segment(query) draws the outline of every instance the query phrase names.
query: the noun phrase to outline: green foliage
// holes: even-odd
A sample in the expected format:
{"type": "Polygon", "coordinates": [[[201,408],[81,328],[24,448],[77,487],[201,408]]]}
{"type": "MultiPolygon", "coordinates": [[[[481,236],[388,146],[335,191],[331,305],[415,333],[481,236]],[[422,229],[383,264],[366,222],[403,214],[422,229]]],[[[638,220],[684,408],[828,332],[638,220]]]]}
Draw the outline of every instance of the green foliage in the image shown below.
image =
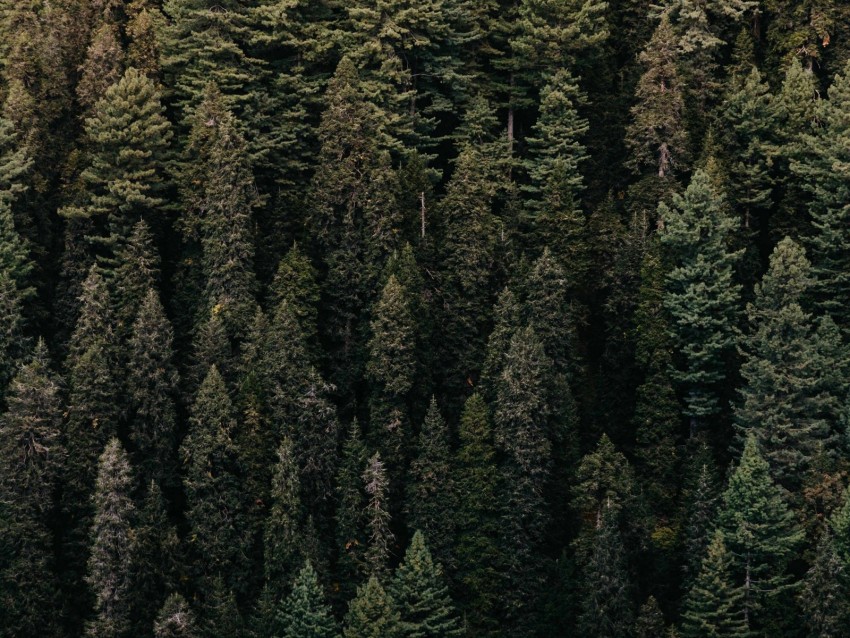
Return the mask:
{"type": "MultiPolygon", "coordinates": [[[[352,583],[357,582],[365,571],[365,553],[367,545],[366,510],[366,496],[361,476],[368,462],[368,451],[362,440],[359,425],[355,419],[350,425],[348,435],[343,444],[342,454],[336,481],[336,541],[338,556],[337,567],[339,574],[340,588],[343,593],[354,594],[352,583]]],[[[352,599],[350,594],[346,599],[352,599]]]]}
{"type": "Polygon", "coordinates": [[[381,585],[377,577],[372,575],[364,586],[358,587],[356,596],[350,603],[345,617],[343,634],[345,638],[399,638],[403,635],[402,630],[401,618],[394,602],[381,585]]]}
{"type": "Polygon", "coordinates": [[[828,531],[823,533],[818,543],[815,557],[804,581],[800,595],[807,625],[811,634],[828,638],[840,636],[845,630],[850,619],[850,606],[847,601],[850,584],[847,571],[848,565],[837,553],[832,537],[828,531]]]}
{"type": "Polygon", "coordinates": [[[200,634],[194,615],[183,597],[179,594],[172,594],[167,598],[160,611],[154,625],[154,638],[199,638],[200,634]]]}
{"type": "Polygon", "coordinates": [[[635,623],[635,638],[662,638],[666,632],[665,629],[664,617],[654,596],[650,596],[645,603],[641,606],[640,611],[635,623]]]}
{"type": "Polygon", "coordinates": [[[417,530],[414,534],[402,562],[396,571],[390,585],[389,591],[401,614],[401,635],[410,638],[460,638],[464,633],[460,619],[454,608],[443,575],[441,566],[433,560],[421,531],[417,530]]]}
{"type": "Polygon", "coordinates": [[[388,495],[389,483],[384,464],[378,451],[369,460],[362,474],[362,479],[367,499],[365,513],[366,525],[368,536],[368,545],[364,557],[367,567],[367,571],[373,579],[385,574],[389,566],[389,561],[394,549],[395,536],[390,528],[391,516],[388,507],[388,495]]]}
{"type": "Polygon", "coordinates": [[[282,629],[280,638],[334,638],[338,635],[335,622],[330,608],[326,602],[315,571],[309,560],[296,576],[291,593],[282,605],[279,615],[279,619],[282,629]]]}

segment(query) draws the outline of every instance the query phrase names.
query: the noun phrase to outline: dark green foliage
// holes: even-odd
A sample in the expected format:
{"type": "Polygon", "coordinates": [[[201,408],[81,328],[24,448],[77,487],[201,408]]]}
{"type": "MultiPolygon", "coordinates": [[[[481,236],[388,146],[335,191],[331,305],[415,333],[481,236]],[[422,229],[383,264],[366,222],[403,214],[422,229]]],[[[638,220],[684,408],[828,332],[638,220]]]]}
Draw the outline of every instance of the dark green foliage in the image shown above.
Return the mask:
{"type": "Polygon", "coordinates": [[[850,593],[850,580],[848,580],[848,564],[838,555],[831,535],[828,531],[823,533],[817,545],[816,555],[804,581],[800,597],[808,628],[811,634],[828,638],[841,636],[850,621],[850,604],[848,604],[848,593],[850,593]]]}
{"type": "Polygon", "coordinates": [[[666,633],[665,628],[664,617],[654,596],[650,596],[645,603],[641,606],[640,611],[635,623],[635,638],[662,638],[666,633]]]}
{"type": "Polygon", "coordinates": [[[744,590],[736,581],[733,571],[732,559],[725,545],[723,532],[717,531],[707,549],[699,574],[685,599],[682,615],[681,633],[684,638],[701,638],[710,636],[734,638],[750,636],[744,590]]]}
{"type": "Polygon", "coordinates": [[[458,638],[464,635],[461,623],[450,597],[440,564],[434,561],[425,543],[425,537],[418,529],[414,534],[403,560],[394,575],[389,591],[401,614],[401,635],[410,638],[458,638]]]}
{"type": "Polygon", "coordinates": [[[104,21],[94,33],[86,53],[85,60],[79,69],[80,79],[76,88],[77,99],[89,115],[94,106],[104,95],[109,87],[122,79],[124,52],[119,41],[120,34],[116,25],[110,21],[104,21]]]}
{"type": "Polygon", "coordinates": [[[0,536],[0,598],[4,611],[0,625],[0,633],[11,635],[60,636],[61,631],[56,611],[60,605],[59,586],[55,571],[54,539],[49,526],[55,506],[54,497],[65,459],[60,433],[62,410],[58,383],[50,371],[47,347],[40,339],[30,361],[21,368],[11,383],[7,396],[8,410],[0,422],[0,536]]]}
{"type": "Polygon", "coordinates": [[[739,313],[740,287],[734,280],[734,266],[742,253],[729,249],[729,239],[735,228],[735,222],[727,213],[723,196],[715,190],[706,171],[697,170],[683,196],[674,195],[672,207],[660,203],[658,213],[665,227],[661,237],[662,244],[668,251],[674,267],[668,273],[664,305],[671,317],[671,327],[675,345],[682,360],[682,369],[677,370],[675,378],[685,387],[686,414],[695,422],[715,414],[720,410],[717,387],[726,377],[725,358],[734,347],[738,336],[737,318],[739,313]]]}
{"type": "Polygon", "coordinates": [[[367,449],[362,440],[359,425],[355,419],[351,424],[343,445],[340,465],[336,480],[336,541],[338,556],[337,560],[341,592],[353,594],[353,585],[365,571],[365,551],[368,546],[366,520],[366,496],[362,479],[362,474],[367,465],[368,455],[367,449]]]}
{"type": "Polygon", "coordinates": [[[86,626],[86,636],[93,638],[129,636],[132,599],[131,581],[132,541],[131,528],[135,510],[131,497],[133,482],[128,456],[117,439],[113,438],[109,442],[100,458],[98,473],[93,500],[95,509],[91,537],[91,552],[88,559],[88,571],[86,580],[91,589],[94,599],[94,617],[86,626]]]}
{"type": "Polygon", "coordinates": [[[399,613],[394,602],[381,585],[377,577],[372,575],[364,586],[358,587],[356,596],[350,603],[345,617],[343,634],[345,638],[402,638],[402,626],[399,613]]]}
{"type": "Polygon", "coordinates": [[[180,594],[172,594],[165,601],[156,619],[154,626],[154,638],[199,638],[200,634],[195,617],[185,600],[180,594]]]}
{"type": "Polygon", "coordinates": [[[384,464],[377,451],[369,460],[362,474],[362,479],[367,499],[366,502],[365,519],[368,538],[368,545],[364,556],[367,572],[373,578],[383,576],[386,572],[394,549],[395,537],[390,528],[391,517],[388,500],[389,482],[384,464]]]}
{"type": "Polygon", "coordinates": [[[135,225],[126,243],[122,244],[116,255],[117,264],[113,282],[113,299],[119,334],[123,337],[128,333],[149,290],[156,287],[160,282],[160,261],[150,226],[141,218],[135,225]]]}
{"type": "Polygon", "coordinates": [[[296,576],[291,593],[282,605],[279,615],[279,620],[281,628],[280,638],[334,638],[338,635],[335,622],[330,608],[326,602],[315,571],[309,560],[296,576]]]}
{"type": "Polygon", "coordinates": [[[242,491],[242,463],[233,440],[236,424],[233,413],[233,407],[222,377],[213,365],[199,390],[191,414],[189,431],[181,446],[181,455],[185,469],[183,481],[187,504],[186,514],[191,530],[189,549],[193,562],[195,579],[209,592],[215,578],[221,579],[216,605],[224,605],[229,591],[246,589],[251,565],[247,559],[250,540],[246,520],[246,496],[242,491]]]}

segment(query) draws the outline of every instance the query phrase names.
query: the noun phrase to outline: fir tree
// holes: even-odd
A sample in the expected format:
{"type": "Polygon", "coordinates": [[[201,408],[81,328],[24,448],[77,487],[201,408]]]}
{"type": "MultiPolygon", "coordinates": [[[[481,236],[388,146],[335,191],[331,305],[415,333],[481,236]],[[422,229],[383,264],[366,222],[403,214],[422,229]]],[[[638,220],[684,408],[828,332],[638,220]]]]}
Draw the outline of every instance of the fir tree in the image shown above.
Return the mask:
{"type": "Polygon", "coordinates": [[[185,600],[180,594],[171,594],[166,600],[159,612],[153,627],[155,638],[201,638],[194,615],[185,600]]]}
{"type": "Polygon", "coordinates": [[[811,634],[827,638],[839,637],[845,632],[850,620],[850,605],[848,599],[850,584],[847,571],[848,565],[837,553],[830,533],[825,530],[818,542],[814,560],[805,578],[800,596],[807,626],[811,634]]]}
{"type": "Polygon", "coordinates": [[[131,528],[135,510],[131,497],[133,482],[128,456],[117,439],[113,438],[109,442],[100,458],[94,497],[95,512],[91,534],[92,545],[88,561],[87,582],[91,588],[95,601],[95,618],[87,624],[86,635],[92,638],[129,635],[132,600],[131,586],[132,536],[131,528]]]}
{"type": "Polygon", "coordinates": [[[107,89],[122,78],[124,53],[120,43],[120,36],[117,25],[110,21],[104,21],[94,33],[86,53],[85,60],[78,70],[80,74],[80,79],[76,88],[77,99],[84,108],[86,112],[90,113],[95,104],[103,97],[107,89]]]}
{"type": "Polygon", "coordinates": [[[751,635],[745,608],[745,590],[737,583],[733,570],[733,560],[725,545],[723,532],[717,531],[708,547],[698,576],[686,596],[682,616],[681,633],[684,638],[701,638],[709,636],[736,638],[743,638],[751,635]]]}
{"type": "Polygon", "coordinates": [[[366,508],[366,496],[362,478],[362,474],[367,465],[368,453],[360,432],[359,425],[355,419],[350,425],[348,434],[344,442],[336,483],[336,539],[338,556],[337,567],[341,592],[349,595],[344,598],[350,600],[354,592],[353,583],[357,582],[365,571],[365,559],[364,554],[367,547],[366,508]]]}
{"type": "Polygon", "coordinates": [[[655,596],[650,596],[645,603],[641,606],[640,611],[635,623],[635,638],[663,638],[666,633],[665,628],[664,618],[655,596]]]}
{"type": "Polygon", "coordinates": [[[411,462],[409,487],[405,496],[407,519],[410,528],[421,532],[433,540],[429,543],[436,561],[443,565],[453,566],[452,540],[455,536],[454,522],[445,516],[455,499],[455,490],[448,428],[433,397],[419,435],[417,457],[411,462]]]}
{"type": "Polygon", "coordinates": [[[161,42],[159,35],[163,29],[164,18],[157,5],[145,0],[136,0],[127,8],[130,16],[125,29],[125,33],[129,41],[127,48],[127,63],[154,80],[159,79],[161,68],[161,42]]]}
{"type": "Polygon", "coordinates": [[[674,266],[668,274],[664,305],[671,316],[674,341],[683,361],[683,369],[676,371],[676,378],[685,388],[686,413],[691,419],[692,432],[701,420],[716,414],[720,409],[716,386],[726,378],[725,358],[737,341],[737,321],[740,286],[734,280],[734,266],[742,253],[730,250],[728,243],[736,222],[725,212],[725,200],[712,186],[708,174],[698,169],[683,196],[674,195],[672,206],[659,204],[659,216],[665,225],[661,240],[668,251],[674,266]]]}
{"type": "Polygon", "coordinates": [[[9,200],[19,195],[27,190],[28,180],[27,178],[33,166],[33,160],[15,127],[14,123],[4,117],[0,116],[0,199],[9,200]]]}
{"type": "Polygon", "coordinates": [[[118,335],[125,339],[150,289],[156,289],[160,281],[160,260],[150,225],[141,218],[135,225],[126,243],[121,246],[116,255],[117,265],[115,269],[112,289],[118,335]]]}
{"type": "Polygon", "coordinates": [[[0,501],[3,514],[0,520],[0,598],[4,611],[0,625],[0,632],[10,635],[39,635],[48,637],[61,635],[60,620],[55,612],[60,608],[59,585],[55,572],[55,549],[50,525],[55,506],[54,499],[65,457],[60,434],[62,411],[59,383],[50,371],[48,353],[43,341],[39,340],[29,362],[22,366],[10,384],[7,396],[8,409],[0,422],[0,501]]]}
{"type": "Polygon", "coordinates": [[[683,535],[683,547],[686,558],[684,567],[685,585],[690,585],[699,572],[702,560],[711,541],[716,524],[716,518],[719,498],[718,477],[710,451],[704,443],[691,456],[689,460],[690,470],[689,485],[683,490],[684,504],[687,520],[683,535]]]}
{"type": "Polygon", "coordinates": [[[385,574],[388,567],[389,560],[394,550],[395,537],[390,528],[391,515],[388,509],[388,493],[389,483],[384,464],[377,451],[369,460],[363,473],[362,478],[367,496],[366,511],[366,524],[368,532],[368,547],[365,553],[365,557],[368,573],[374,577],[385,574]]]}
{"type": "Polygon", "coordinates": [[[156,480],[169,488],[176,484],[175,460],[174,456],[177,440],[176,426],[177,420],[175,402],[177,393],[178,377],[173,361],[173,332],[157,294],[151,288],[145,297],[132,330],[129,347],[127,386],[129,390],[132,419],[130,437],[139,459],[138,466],[146,484],[149,480],[156,480]]]}
{"type": "Polygon", "coordinates": [[[318,273],[307,256],[298,244],[293,244],[280,261],[269,291],[269,299],[273,307],[279,307],[284,300],[297,316],[306,341],[313,350],[317,347],[318,331],[318,307],[320,299],[320,291],[318,283],[318,273]]]}
{"type": "Polygon", "coordinates": [[[400,616],[395,603],[382,587],[377,577],[372,575],[364,586],[358,587],[356,596],[350,603],[345,617],[343,634],[345,638],[399,638],[403,636],[400,616]]]}
{"type": "Polygon", "coordinates": [[[280,638],[334,638],[338,635],[335,622],[330,608],[325,601],[325,597],[320,585],[315,571],[308,561],[296,576],[291,593],[282,605],[279,615],[279,620],[282,630],[280,634],[280,638]]]}
{"type": "Polygon", "coordinates": [[[250,538],[246,523],[246,509],[245,496],[242,491],[242,463],[232,439],[236,425],[233,414],[233,407],[222,378],[217,369],[213,365],[199,390],[191,414],[188,433],[181,446],[181,454],[185,468],[184,483],[187,504],[186,515],[191,531],[191,550],[198,584],[210,592],[211,582],[217,575],[227,580],[219,594],[226,598],[230,590],[242,591],[250,583],[251,564],[248,558],[250,538]]]}
{"type": "Polygon", "coordinates": [[[788,593],[790,578],[787,567],[802,539],[802,534],[779,489],[771,479],[768,462],[763,457],[754,434],[747,437],[741,458],[730,478],[723,498],[718,520],[732,559],[732,574],[735,581],[744,583],[744,608],[748,626],[754,629],[771,626],[777,623],[781,627],[782,615],[787,612],[782,606],[783,596],[788,593]]]}

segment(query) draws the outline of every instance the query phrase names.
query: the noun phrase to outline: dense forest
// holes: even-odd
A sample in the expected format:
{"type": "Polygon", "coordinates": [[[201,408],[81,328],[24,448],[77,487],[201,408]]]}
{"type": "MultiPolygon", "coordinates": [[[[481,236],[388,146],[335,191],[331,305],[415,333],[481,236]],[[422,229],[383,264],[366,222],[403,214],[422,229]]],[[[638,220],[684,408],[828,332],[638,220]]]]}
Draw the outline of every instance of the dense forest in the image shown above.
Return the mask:
{"type": "Polygon", "coordinates": [[[552,638],[839,638],[850,634],[850,4],[843,0],[412,0],[0,0],[0,637],[5,638],[552,638]]]}

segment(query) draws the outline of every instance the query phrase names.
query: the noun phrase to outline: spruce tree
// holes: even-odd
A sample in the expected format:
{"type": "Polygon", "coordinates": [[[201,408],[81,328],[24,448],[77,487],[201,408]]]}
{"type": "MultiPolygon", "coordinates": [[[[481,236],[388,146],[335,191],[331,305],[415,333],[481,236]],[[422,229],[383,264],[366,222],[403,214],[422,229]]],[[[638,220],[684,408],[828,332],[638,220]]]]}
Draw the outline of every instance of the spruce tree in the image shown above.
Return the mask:
{"type": "Polygon", "coordinates": [[[160,77],[161,67],[162,43],[159,35],[163,31],[164,17],[156,4],[145,0],[134,0],[128,8],[129,18],[125,30],[128,41],[127,52],[126,56],[128,65],[137,69],[152,79],[156,80],[160,77]]]}
{"type": "Polygon", "coordinates": [[[195,568],[193,574],[199,587],[207,593],[211,592],[213,581],[216,577],[224,578],[219,593],[222,598],[217,603],[223,604],[230,591],[242,592],[250,585],[252,565],[249,560],[250,537],[246,522],[246,497],[242,491],[242,462],[232,439],[236,426],[232,404],[223,380],[217,369],[214,365],[198,391],[189,421],[189,431],[181,446],[181,455],[186,469],[183,480],[187,506],[186,515],[191,531],[190,551],[195,568]]]}
{"type": "Polygon", "coordinates": [[[132,528],[135,510],[131,496],[133,480],[128,456],[117,439],[113,438],[109,442],[99,460],[98,475],[93,499],[95,511],[91,533],[91,552],[88,559],[88,571],[86,580],[94,596],[95,604],[95,616],[87,625],[85,635],[92,638],[128,636],[131,628],[132,593],[131,588],[132,538],[132,528]]]}
{"type": "Polygon", "coordinates": [[[416,458],[411,462],[409,487],[405,495],[406,503],[407,522],[410,528],[421,532],[430,539],[429,546],[436,561],[450,568],[454,566],[452,542],[455,537],[454,521],[446,516],[455,500],[455,479],[453,472],[448,426],[439,411],[436,401],[433,397],[419,435],[416,458]]]}
{"type": "Polygon", "coordinates": [[[685,598],[681,624],[681,635],[685,638],[701,638],[709,636],[736,638],[744,638],[751,635],[746,610],[744,589],[738,583],[733,570],[733,559],[726,547],[723,533],[718,530],[714,535],[705,555],[698,575],[685,598]]]}
{"type": "Polygon", "coordinates": [[[167,183],[165,170],[172,133],[170,124],[165,117],[159,90],[154,82],[131,67],[117,83],[111,86],[94,106],[91,117],[86,120],[85,133],[88,152],[86,164],[79,178],[79,199],[60,209],[60,215],[71,218],[93,218],[98,221],[97,235],[110,251],[109,257],[114,256],[114,251],[129,239],[134,224],[144,216],[152,227],[161,227],[165,202],[164,193],[167,183]]]}
{"type": "Polygon", "coordinates": [[[279,614],[279,621],[282,629],[279,638],[334,638],[338,635],[335,622],[330,608],[325,601],[325,596],[319,583],[317,575],[309,560],[296,576],[291,592],[282,605],[279,614]]]}
{"type": "Polygon", "coordinates": [[[118,335],[123,339],[128,337],[133,323],[150,289],[156,289],[160,282],[161,263],[150,226],[143,218],[134,225],[127,242],[120,247],[116,254],[116,266],[112,283],[113,302],[115,306],[114,313],[116,317],[118,335]]]}
{"type": "Polygon", "coordinates": [[[402,628],[401,619],[395,603],[381,585],[377,577],[372,575],[365,585],[358,587],[356,597],[350,602],[344,621],[343,637],[348,638],[402,638],[402,628]]]}
{"type": "Polygon", "coordinates": [[[0,504],[0,538],[0,598],[4,611],[0,624],[0,632],[9,635],[35,635],[54,637],[61,635],[60,620],[56,612],[61,604],[59,585],[56,575],[54,539],[50,528],[56,504],[54,500],[65,458],[65,452],[61,437],[62,407],[59,383],[50,370],[48,351],[44,342],[39,340],[29,362],[22,366],[10,384],[7,396],[8,409],[0,421],[0,504]]]}
{"type": "Polygon", "coordinates": [[[839,637],[845,632],[850,620],[850,604],[847,599],[850,592],[850,577],[848,577],[848,564],[837,554],[830,531],[824,531],[818,542],[814,559],[804,581],[800,596],[801,606],[805,615],[806,624],[811,634],[827,638],[839,637]]]}
{"type": "Polygon", "coordinates": [[[318,309],[320,298],[320,289],[318,283],[318,273],[308,257],[297,243],[292,245],[280,261],[269,291],[269,300],[274,308],[286,301],[298,318],[306,341],[312,350],[318,347],[318,309]]]}
{"type": "Polygon", "coordinates": [[[699,573],[701,562],[711,541],[716,524],[716,519],[719,500],[719,492],[717,472],[709,448],[703,443],[688,459],[688,473],[686,486],[683,490],[684,509],[687,522],[683,531],[683,549],[686,557],[684,567],[684,581],[686,586],[690,585],[699,573]]]}
{"type": "Polygon", "coordinates": [[[166,600],[158,614],[153,626],[154,638],[200,638],[200,634],[195,617],[185,599],[179,594],[171,594],[166,600]]]}
{"type": "Polygon", "coordinates": [[[76,87],[76,93],[78,101],[84,108],[86,113],[90,114],[93,107],[104,95],[109,87],[118,82],[121,78],[123,71],[124,52],[120,42],[120,34],[117,25],[108,20],[103,22],[93,35],[87,50],[84,62],[79,68],[80,79],[76,87]]]}
{"type": "Polygon", "coordinates": [[[667,250],[673,265],[668,274],[664,305],[671,317],[671,329],[675,345],[683,362],[682,369],[676,370],[675,378],[683,385],[685,392],[686,415],[690,417],[692,433],[701,421],[720,412],[718,385],[726,378],[725,359],[737,343],[740,287],[734,280],[734,267],[742,252],[729,249],[730,238],[735,229],[735,221],[726,213],[724,196],[714,189],[706,172],[697,170],[683,196],[674,195],[672,205],[660,204],[658,212],[664,226],[660,241],[667,250]]]}
{"type": "Polygon", "coordinates": [[[640,611],[635,623],[634,638],[664,638],[666,631],[663,614],[654,595],[650,596],[645,603],[641,606],[640,611]]]}
{"type": "Polygon", "coordinates": [[[768,462],[764,459],[754,434],[749,434],[746,440],[741,458],[734,470],[724,493],[718,519],[719,525],[732,558],[732,572],[735,582],[744,582],[744,609],[749,627],[756,629],[774,626],[781,628],[788,619],[782,617],[789,612],[783,608],[791,580],[787,568],[802,540],[802,533],[780,490],[772,480],[768,462]]]}
{"type": "Polygon", "coordinates": [[[482,635],[494,635],[499,627],[496,620],[502,587],[501,565],[503,548],[498,541],[500,526],[499,469],[487,405],[481,395],[475,393],[466,402],[462,413],[459,432],[460,446],[455,456],[455,476],[457,488],[456,523],[457,535],[454,550],[456,561],[455,580],[457,584],[455,596],[463,613],[470,631],[482,635]]]}
{"type": "MultiPolygon", "coordinates": [[[[362,474],[367,465],[368,457],[367,449],[363,442],[358,422],[354,420],[350,425],[348,434],[343,444],[341,459],[336,480],[336,525],[337,567],[341,593],[346,594],[354,594],[353,583],[357,582],[365,570],[364,554],[367,547],[366,512],[366,496],[362,479],[362,474]]],[[[350,600],[352,595],[345,597],[350,600]]]]}
{"type": "Polygon", "coordinates": [[[132,417],[130,437],[139,460],[137,465],[144,481],[156,480],[169,489],[177,484],[175,457],[177,438],[177,419],[175,402],[177,398],[178,377],[173,360],[173,331],[156,292],[151,288],[144,299],[133,326],[129,346],[127,387],[129,391],[132,417]]]}
{"type": "Polygon", "coordinates": [[[401,635],[410,638],[458,638],[465,634],[460,619],[455,610],[443,574],[441,565],[433,560],[421,531],[417,530],[414,534],[402,562],[397,569],[389,587],[389,592],[401,615],[401,635]]]}
{"type": "Polygon", "coordinates": [[[27,177],[33,165],[33,160],[29,153],[26,145],[22,141],[14,123],[0,114],[0,199],[9,200],[19,195],[27,190],[28,181],[27,177]]]}
{"type": "Polygon", "coordinates": [[[389,510],[389,480],[380,453],[376,452],[369,460],[362,474],[362,479],[367,498],[365,515],[368,538],[368,545],[364,557],[367,567],[367,572],[373,577],[379,577],[385,574],[389,566],[389,561],[394,551],[395,537],[390,527],[391,517],[389,510]]]}

